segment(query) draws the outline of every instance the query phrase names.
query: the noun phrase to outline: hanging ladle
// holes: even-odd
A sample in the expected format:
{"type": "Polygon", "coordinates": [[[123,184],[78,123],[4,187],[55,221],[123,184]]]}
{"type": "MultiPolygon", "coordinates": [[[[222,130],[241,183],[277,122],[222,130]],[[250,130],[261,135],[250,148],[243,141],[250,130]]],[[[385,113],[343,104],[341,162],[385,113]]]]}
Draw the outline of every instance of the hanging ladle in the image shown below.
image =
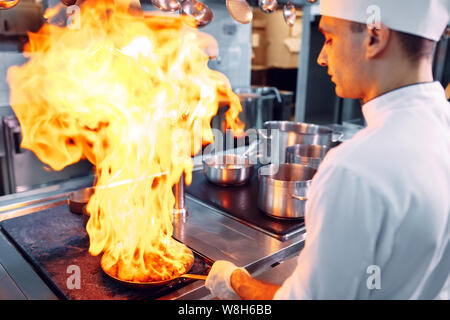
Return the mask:
{"type": "Polygon", "coordinates": [[[180,7],[180,13],[186,15],[193,17],[195,19],[197,28],[203,27],[210,23],[213,19],[214,15],[210,8],[201,2],[196,0],[182,0],[180,7]]]}
{"type": "Polygon", "coordinates": [[[261,10],[266,13],[271,13],[275,12],[278,8],[278,2],[275,0],[259,0],[258,3],[261,10]]]}
{"type": "Polygon", "coordinates": [[[11,8],[17,5],[20,1],[21,0],[0,0],[0,10],[6,10],[11,8]]]}
{"type": "Polygon", "coordinates": [[[165,12],[174,12],[180,9],[180,4],[178,0],[151,0],[152,4],[158,9],[165,12]]]}
{"type": "Polygon", "coordinates": [[[75,5],[77,0],[60,0],[60,2],[67,6],[70,6],[75,5]]]}
{"type": "Polygon", "coordinates": [[[286,24],[291,27],[294,26],[296,19],[296,11],[295,6],[290,2],[292,1],[288,1],[283,8],[283,14],[286,24]]]}
{"type": "Polygon", "coordinates": [[[253,18],[253,14],[252,10],[250,6],[246,0],[226,0],[226,6],[232,18],[238,22],[243,24],[247,24],[251,22],[253,18]]]}

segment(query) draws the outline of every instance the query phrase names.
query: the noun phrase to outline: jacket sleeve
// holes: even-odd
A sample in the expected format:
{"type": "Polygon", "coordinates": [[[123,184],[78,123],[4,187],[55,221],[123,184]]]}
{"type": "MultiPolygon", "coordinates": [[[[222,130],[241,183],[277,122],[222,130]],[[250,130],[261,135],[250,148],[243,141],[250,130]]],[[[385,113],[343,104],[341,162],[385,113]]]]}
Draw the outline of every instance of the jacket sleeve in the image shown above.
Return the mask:
{"type": "Polygon", "coordinates": [[[305,220],[306,228],[306,238],[305,245],[299,256],[296,269],[277,292],[274,299],[370,299],[370,291],[374,289],[372,278],[375,262],[376,249],[378,236],[386,207],[382,195],[363,178],[346,168],[327,166],[326,170],[319,170],[309,189],[305,220]]]}

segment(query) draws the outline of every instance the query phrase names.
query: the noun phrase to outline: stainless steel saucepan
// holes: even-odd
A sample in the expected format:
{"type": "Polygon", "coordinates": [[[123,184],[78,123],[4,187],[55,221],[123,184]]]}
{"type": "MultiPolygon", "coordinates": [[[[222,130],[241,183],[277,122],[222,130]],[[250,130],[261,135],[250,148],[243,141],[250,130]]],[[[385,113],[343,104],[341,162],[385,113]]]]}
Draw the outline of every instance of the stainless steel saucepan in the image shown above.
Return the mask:
{"type": "Polygon", "coordinates": [[[203,171],[208,181],[221,186],[238,186],[247,183],[253,175],[254,169],[254,164],[250,163],[250,160],[247,156],[229,154],[227,155],[216,155],[203,160],[203,171]]]}
{"type": "Polygon", "coordinates": [[[258,130],[262,139],[262,159],[263,163],[285,163],[286,161],[285,157],[287,147],[298,144],[311,145],[321,145],[331,147],[335,142],[343,137],[343,133],[339,133],[325,126],[306,123],[285,121],[269,121],[264,123],[264,129],[268,130],[266,135],[262,130],[258,130]]]}
{"type": "Polygon", "coordinates": [[[298,219],[304,217],[306,200],[307,202],[306,194],[316,170],[314,168],[298,164],[286,164],[273,164],[262,167],[258,170],[259,189],[258,196],[258,207],[268,215],[275,218],[282,219],[298,219]]]}

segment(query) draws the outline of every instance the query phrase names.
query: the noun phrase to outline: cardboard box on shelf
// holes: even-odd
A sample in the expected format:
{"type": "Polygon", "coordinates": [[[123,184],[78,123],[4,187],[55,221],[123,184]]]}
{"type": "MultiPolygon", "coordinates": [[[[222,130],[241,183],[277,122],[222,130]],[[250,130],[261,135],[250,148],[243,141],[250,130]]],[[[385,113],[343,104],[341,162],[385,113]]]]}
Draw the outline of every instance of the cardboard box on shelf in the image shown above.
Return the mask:
{"type": "Polygon", "coordinates": [[[265,33],[265,28],[253,28],[252,33],[252,65],[257,65],[261,66],[266,65],[266,57],[267,45],[265,33]]]}
{"type": "Polygon", "coordinates": [[[259,65],[263,64],[268,68],[282,68],[290,69],[298,67],[299,54],[301,42],[301,36],[302,26],[300,9],[297,9],[297,19],[294,27],[289,27],[285,22],[281,9],[271,14],[266,14],[257,9],[254,10],[253,33],[257,35],[255,40],[259,41],[259,48],[254,47],[255,60],[253,60],[253,64],[259,65]],[[262,52],[265,47],[265,58],[262,52]]]}

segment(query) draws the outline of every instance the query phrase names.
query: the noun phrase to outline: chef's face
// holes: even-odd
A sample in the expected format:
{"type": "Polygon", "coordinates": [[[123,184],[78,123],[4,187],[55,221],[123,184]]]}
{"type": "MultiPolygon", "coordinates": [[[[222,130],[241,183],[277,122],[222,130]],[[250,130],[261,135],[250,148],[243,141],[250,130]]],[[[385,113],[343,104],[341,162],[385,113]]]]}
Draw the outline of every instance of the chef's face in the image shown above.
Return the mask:
{"type": "Polygon", "coordinates": [[[325,42],[317,60],[319,65],[328,67],[328,73],[331,77],[331,81],[336,85],[336,94],[343,98],[359,99],[363,97],[364,74],[364,32],[353,32],[351,29],[351,23],[344,20],[323,16],[319,25],[319,30],[325,35],[325,42]]]}

